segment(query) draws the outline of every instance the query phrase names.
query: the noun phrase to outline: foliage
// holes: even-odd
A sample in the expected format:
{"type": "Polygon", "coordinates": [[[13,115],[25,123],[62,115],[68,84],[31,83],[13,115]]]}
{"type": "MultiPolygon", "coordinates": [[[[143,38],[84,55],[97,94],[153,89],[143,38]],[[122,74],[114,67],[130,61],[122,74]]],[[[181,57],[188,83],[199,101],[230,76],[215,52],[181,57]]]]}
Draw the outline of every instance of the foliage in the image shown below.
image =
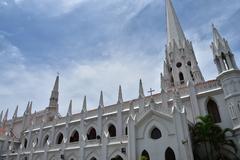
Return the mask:
{"type": "Polygon", "coordinates": [[[141,156],[140,160],[150,160],[145,156],[141,156]]]}
{"type": "Polygon", "coordinates": [[[236,155],[237,151],[237,148],[233,140],[227,137],[226,134],[228,133],[233,134],[233,132],[230,128],[223,129],[219,126],[213,122],[212,118],[209,116],[201,116],[198,118],[199,120],[192,129],[193,149],[195,159],[204,160],[239,160],[238,156],[236,155]]]}

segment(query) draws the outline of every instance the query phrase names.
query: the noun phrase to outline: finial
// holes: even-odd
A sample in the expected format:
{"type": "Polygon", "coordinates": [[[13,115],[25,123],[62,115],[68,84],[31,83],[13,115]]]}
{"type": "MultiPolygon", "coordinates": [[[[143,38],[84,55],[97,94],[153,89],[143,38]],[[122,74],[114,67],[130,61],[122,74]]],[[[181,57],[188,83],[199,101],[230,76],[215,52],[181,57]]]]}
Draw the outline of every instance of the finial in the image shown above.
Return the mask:
{"type": "Polygon", "coordinates": [[[6,122],[8,117],[8,113],[9,109],[7,109],[7,111],[5,113],[3,120],[3,122],[6,122]]]}
{"type": "Polygon", "coordinates": [[[71,116],[72,114],[72,100],[70,100],[68,111],[67,116],[71,116]]]}
{"type": "Polygon", "coordinates": [[[14,113],[12,119],[18,118],[17,117],[18,109],[18,105],[17,105],[14,113]]]}
{"type": "Polygon", "coordinates": [[[140,78],[139,87],[139,98],[144,98],[145,97],[143,87],[142,80],[140,78]]]}
{"type": "Polygon", "coordinates": [[[152,93],[156,91],[154,90],[151,88],[149,88],[151,89],[147,92],[151,94],[149,95],[152,96],[154,94],[152,93]]]}
{"type": "Polygon", "coordinates": [[[30,103],[28,113],[31,114],[32,114],[32,104],[33,104],[31,100],[30,103]]]}
{"type": "Polygon", "coordinates": [[[101,90],[99,103],[99,108],[104,107],[103,96],[103,92],[101,90]]]}
{"type": "Polygon", "coordinates": [[[84,98],[84,99],[82,107],[82,111],[81,112],[83,113],[87,111],[87,100],[85,95],[84,98]]]}
{"type": "Polygon", "coordinates": [[[123,101],[122,90],[121,85],[119,85],[118,98],[118,102],[116,103],[122,103],[123,101]]]}

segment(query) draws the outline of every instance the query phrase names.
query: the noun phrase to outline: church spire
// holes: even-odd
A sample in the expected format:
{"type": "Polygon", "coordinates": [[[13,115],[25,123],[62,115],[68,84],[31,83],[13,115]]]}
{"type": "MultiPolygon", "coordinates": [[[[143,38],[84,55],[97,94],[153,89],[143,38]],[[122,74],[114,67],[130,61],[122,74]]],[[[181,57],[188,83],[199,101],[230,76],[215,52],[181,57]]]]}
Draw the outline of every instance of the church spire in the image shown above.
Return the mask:
{"type": "Polygon", "coordinates": [[[168,44],[173,44],[174,41],[180,46],[184,43],[186,39],[183,31],[177,16],[171,0],[166,0],[166,9],[167,25],[168,44]]]}
{"type": "Polygon", "coordinates": [[[238,67],[236,64],[236,62],[233,54],[229,46],[228,41],[223,38],[222,37],[215,26],[213,25],[212,24],[213,36],[213,41],[211,45],[212,51],[213,51],[214,59],[216,65],[219,73],[221,73],[224,71],[230,70],[233,69],[238,69],[238,67]]]}
{"type": "Polygon", "coordinates": [[[54,85],[51,95],[50,100],[49,107],[54,107],[58,108],[58,102],[59,88],[59,75],[57,75],[54,85]]]}
{"type": "Polygon", "coordinates": [[[71,99],[69,105],[68,109],[67,116],[71,116],[72,114],[72,101],[71,99]]]}

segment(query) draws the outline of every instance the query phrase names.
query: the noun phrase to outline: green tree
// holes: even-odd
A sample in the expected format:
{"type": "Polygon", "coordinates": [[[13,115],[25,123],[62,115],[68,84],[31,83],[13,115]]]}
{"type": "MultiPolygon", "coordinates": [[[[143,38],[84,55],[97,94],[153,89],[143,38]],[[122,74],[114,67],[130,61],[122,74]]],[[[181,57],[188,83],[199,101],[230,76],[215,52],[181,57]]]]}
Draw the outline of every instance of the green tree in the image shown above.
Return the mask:
{"type": "Polygon", "coordinates": [[[149,160],[148,157],[144,156],[141,156],[140,160],[149,160]]]}
{"type": "Polygon", "coordinates": [[[228,134],[233,134],[232,130],[228,128],[227,129],[223,129],[219,126],[213,122],[212,118],[209,116],[200,116],[198,121],[195,125],[192,130],[192,134],[194,153],[195,159],[214,160],[239,160],[238,156],[236,155],[237,151],[237,148],[234,142],[225,135],[228,134]]]}

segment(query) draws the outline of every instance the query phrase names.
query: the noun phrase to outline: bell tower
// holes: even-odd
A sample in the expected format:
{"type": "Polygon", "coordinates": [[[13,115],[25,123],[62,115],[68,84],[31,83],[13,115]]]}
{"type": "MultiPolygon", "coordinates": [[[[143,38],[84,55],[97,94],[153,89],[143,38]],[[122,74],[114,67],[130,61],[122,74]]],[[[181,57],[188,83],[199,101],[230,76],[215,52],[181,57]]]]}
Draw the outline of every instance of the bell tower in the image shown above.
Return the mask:
{"type": "Polygon", "coordinates": [[[168,89],[174,87],[180,87],[186,85],[187,85],[187,81],[191,80],[195,84],[199,83],[204,82],[204,79],[201,72],[197,62],[193,48],[192,43],[186,39],[185,35],[178,19],[171,0],[166,0],[166,8],[167,30],[167,43],[165,53],[166,54],[166,58],[164,64],[164,72],[163,79],[167,90],[168,89]]]}
{"type": "MultiPolygon", "coordinates": [[[[229,46],[228,41],[223,38],[222,37],[219,33],[215,26],[214,25],[212,26],[213,30],[213,41],[211,45],[212,51],[213,51],[214,61],[217,67],[219,74],[217,78],[222,86],[224,94],[225,104],[226,107],[229,113],[228,115],[229,115],[233,125],[232,129],[236,129],[239,133],[240,126],[239,128],[240,122],[240,114],[239,116],[240,110],[240,71],[237,66],[235,60],[234,56],[229,46]]],[[[239,134],[238,132],[237,135],[239,134]]]]}

